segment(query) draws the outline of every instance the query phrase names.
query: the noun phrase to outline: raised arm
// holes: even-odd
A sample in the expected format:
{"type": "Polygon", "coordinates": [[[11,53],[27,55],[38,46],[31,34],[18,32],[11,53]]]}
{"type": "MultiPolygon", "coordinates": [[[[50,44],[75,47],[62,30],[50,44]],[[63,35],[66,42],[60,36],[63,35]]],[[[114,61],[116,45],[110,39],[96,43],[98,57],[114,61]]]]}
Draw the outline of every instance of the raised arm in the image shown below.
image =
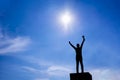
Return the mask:
{"type": "Polygon", "coordinates": [[[81,47],[82,49],[85,39],[84,35],[82,36],[83,40],[81,44],[81,47]]]}
{"type": "Polygon", "coordinates": [[[74,49],[77,48],[73,45],[72,44],[69,40],[69,43],[74,49]]]}

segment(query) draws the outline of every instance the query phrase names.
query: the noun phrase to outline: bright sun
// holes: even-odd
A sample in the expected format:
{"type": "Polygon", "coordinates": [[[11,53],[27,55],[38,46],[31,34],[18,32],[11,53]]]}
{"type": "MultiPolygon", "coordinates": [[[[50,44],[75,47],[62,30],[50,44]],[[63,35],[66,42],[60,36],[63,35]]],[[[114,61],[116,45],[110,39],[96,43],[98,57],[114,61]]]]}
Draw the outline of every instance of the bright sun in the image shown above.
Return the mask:
{"type": "Polygon", "coordinates": [[[69,27],[70,22],[71,24],[72,18],[71,14],[67,11],[65,12],[60,16],[60,20],[63,25],[63,26],[66,31],[69,27]]]}

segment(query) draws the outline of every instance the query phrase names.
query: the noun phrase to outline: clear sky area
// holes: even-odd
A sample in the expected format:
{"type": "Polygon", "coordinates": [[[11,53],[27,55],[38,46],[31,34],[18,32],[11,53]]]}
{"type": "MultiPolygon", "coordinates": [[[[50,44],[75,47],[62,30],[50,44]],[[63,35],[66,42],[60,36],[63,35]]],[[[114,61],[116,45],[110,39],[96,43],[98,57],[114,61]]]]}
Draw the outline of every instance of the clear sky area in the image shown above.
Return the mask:
{"type": "Polygon", "coordinates": [[[75,52],[73,48],[69,44],[69,40],[74,45],[82,42],[82,35],[84,35],[86,39],[84,43],[82,52],[85,72],[89,72],[93,75],[93,80],[120,80],[120,0],[0,0],[0,80],[70,80],[69,73],[75,73],[76,71],[75,52]],[[64,16],[66,13],[68,16],[64,16]],[[61,17],[63,14],[64,18],[61,17]]]}

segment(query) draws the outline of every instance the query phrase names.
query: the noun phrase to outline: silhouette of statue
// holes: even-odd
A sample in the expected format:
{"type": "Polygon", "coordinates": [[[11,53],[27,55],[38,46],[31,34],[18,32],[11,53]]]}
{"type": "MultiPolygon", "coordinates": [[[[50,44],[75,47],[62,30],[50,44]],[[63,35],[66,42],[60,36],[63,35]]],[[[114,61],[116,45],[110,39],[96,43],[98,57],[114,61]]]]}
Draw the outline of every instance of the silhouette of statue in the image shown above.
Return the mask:
{"type": "Polygon", "coordinates": [[[79,61],[81,65],[81,72],[84,73],[84,69],[82,56],[82,49],[85,39],[84,35],[83,37],[82,35],[83,40],[81,44],[82,45],[78,44],[77,43],[76,47],[73,45],[72,44],[69,40],[69,44],[75,49],[76,53],[76,72],[79,73],[79,61]]]}

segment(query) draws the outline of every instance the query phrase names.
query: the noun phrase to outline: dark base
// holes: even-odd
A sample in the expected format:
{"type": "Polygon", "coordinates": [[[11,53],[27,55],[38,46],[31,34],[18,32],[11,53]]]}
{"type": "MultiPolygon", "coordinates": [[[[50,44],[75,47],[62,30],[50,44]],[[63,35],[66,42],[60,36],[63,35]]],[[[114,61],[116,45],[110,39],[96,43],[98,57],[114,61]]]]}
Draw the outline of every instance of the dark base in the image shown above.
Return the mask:
{"type": "Polygon", "coordinates": [[[92,76],[89,72],[86,72],[82,73],[70,73],[70,80],[92,80],[92,76]]]}

